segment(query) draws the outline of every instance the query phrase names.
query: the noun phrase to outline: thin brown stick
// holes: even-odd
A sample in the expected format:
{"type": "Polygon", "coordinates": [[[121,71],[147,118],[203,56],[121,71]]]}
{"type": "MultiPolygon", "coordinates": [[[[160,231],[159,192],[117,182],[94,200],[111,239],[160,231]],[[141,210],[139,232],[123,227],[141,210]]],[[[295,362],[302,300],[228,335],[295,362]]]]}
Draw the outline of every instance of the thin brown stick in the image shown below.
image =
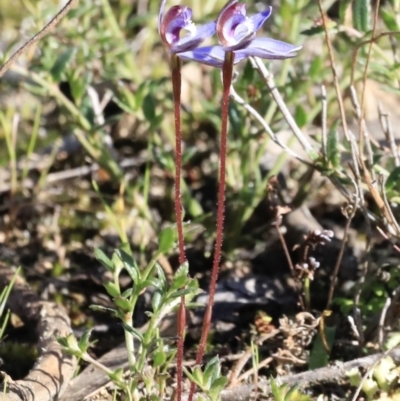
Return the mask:
{"type": "Polygon", "coordinates": [[[4,74],[15,62],[23,53],[27,51],[36,43],[51,31],[51,30],[55,28],[58,24],[77,2],[79,0],[69,0],[67,3],[60,11],[48,24],[21,47],[8,59],[4,65],[0,67],[0,77],[4,75],[4,74]]]}
{"type": "MultiPolygon", "coordinates": [[[[343,257],[345,249],[347,242],[348,231],[349,231],[352,220],[357,210],[359,195],[356,191],[355,199],[354,204],[349,204],[350,209],[350,213],[346,216],[347,220],[339,253],[331,278],[331,280],[328,297],[327,303],[326,310],[329,310],[333,297],[335,287],[337,278],[343,257]]],[[[357,190],[357,186],[356,189],[357,190]]]]}
{"type": "Polygon", "coordinates": [[[276,219],[273,225],[274,225],[276,229],[283,249],[293,278],[296,284],[298,295],[299,302],[300,306],[303,311],[305,310],[305,303],[303,299],[302,292],[302,286],[300,281],[296,273],[285,239],[280,229],[280,226],[282,221],[282,217],[280,214],[276,219]]]}
{"type": "Polygon", "coordinates": [[[257,366],[257,368],[251,368],[242,374],[237,380],[238,383],[245,381],[247,378],[255,373],[257,373],[257,370],[269,365],[274,359],[273,357],[267,357],[267,358],[260,362],[257,366]]]}
{"type": "MultiPolygon", "coordinates": [[[[365,109],[364,105],[365,105],[366,84],[369,65],[371,57],[372,51],[372,47],[373,43],[372,40],[369,44],[367,56],[365,66],[363,73],[362,81],[363,85],[361,93],[361,113],[358,117],[359,131],[359,137],[360,161],[361,165],[364,170],[366,170],[366,168],[363,156],[364,141],[363,132],[363,125],[365,109]]],[[[374,38],[376,33],[377,26],[377,22],[379,13],[380,0],[377,0],[376,4],[372,33],[372,38],[374,38]]]]}
{"type": "MultiPolygon", "coordinates": [[[[351,72],[351,84],[354,84],[355,76],[355,67],[357,59],[358,53],[362,46],[369,44],[371,45],[381,38],[387,36],[394,37],[392,36],[400,35],[400,31],[391,31],[389,32],[383,32],[375,36],[373,31],[373,36],[369,39],[362,41],[356,45],[353,51],[351,72]]],[[[375,10],[379,10],[378,4],[375,10]]]]}
{"type": "MultiPolygon", "coordinates": [[[[229,377],[229,381],[226,388],[233,388],[240,381],[238,378],[241,372],[246,364],[250,358],[252,353],[252,348],[248,347],[246,351],[243,354],[238,360],[234,366],[229,377]]],[[[257,340],[255,342],[257,346],[262,345],[263,342],[276,336],[279,332],[279,330],[274,330],[271,332],[263,335],[257,340]]],[[[242,374],[240,377],[244,375],[242,374]]]]}
{"type": "Polygon", "coordinates": [[[378,105],[379,110],[379,114],[382,128],[386,138],[389,144],[390,150],[392,154],[394,161],[395,166],[398,167],[400,166],[400,157],[398,149],[396,143],[392,125],[390,117],[388,113],[383,111],[382,106],[378,105]]]}
{"type": "Polygon", "coordinates": [[[321,16],[325,34],[326,44],[327,42],[328,51],[333,78],[333,81],[336,93],[340,114],[343,130],[347,140],[349,140],[348,128],[347,124],[346,117],[343,100],[340,88],[336,66],[333,53],[333,49],[332,44],[330,38],[329,30],[325,14],[322,7],[322,0],[317,0],[318,5],[321,16]]]}

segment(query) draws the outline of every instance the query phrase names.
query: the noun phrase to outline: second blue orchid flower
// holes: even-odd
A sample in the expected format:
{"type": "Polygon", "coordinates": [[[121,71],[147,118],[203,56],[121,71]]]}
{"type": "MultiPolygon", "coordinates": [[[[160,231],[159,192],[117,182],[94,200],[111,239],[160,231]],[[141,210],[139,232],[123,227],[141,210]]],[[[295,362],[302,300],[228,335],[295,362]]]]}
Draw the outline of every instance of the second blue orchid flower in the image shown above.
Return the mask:
{"type": "Polygon", "coordinates": [[[186,49],[178,55],[183,59],[196,61],[205,64],[217,67],[222,67],[224,62],[226,52],[233,52],[235,56],[234,61],[235,64],[251,56],[255,56],[265,59],[284,59],[294,57],[302,47],[292,45],[288,43],[265,37],[256,38],[257,31],[261,28],[264,23],[272,14],[272,7],[268,8],[264,11],[248,17],[246,13],[246,5],[236,0],[230,0],[222,10],[219,15],[216,22],[216,31],[220,45],[201,47],[186,49]]]}

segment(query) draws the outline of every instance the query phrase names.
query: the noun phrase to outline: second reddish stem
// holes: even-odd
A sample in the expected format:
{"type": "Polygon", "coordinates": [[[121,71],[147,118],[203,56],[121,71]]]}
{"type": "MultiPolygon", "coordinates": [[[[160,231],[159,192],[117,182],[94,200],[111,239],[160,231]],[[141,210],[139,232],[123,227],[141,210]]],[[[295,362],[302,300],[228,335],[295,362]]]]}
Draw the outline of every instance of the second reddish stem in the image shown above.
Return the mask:
{"type": "MultiPolygon", "coordinates": [[[[221,113],[221,129],[220,152],[219,179],[217,216],[216,237],[213,264],[209,289],[209,297],[205,313],[203,320],[202,333],[196,358],[196,363],[201,365],[210,329],[216,286],[218,277],[222,251],[224,227],[225,205],[226,173],[227,143],[228,122],[230,90],[233,72],[233,64],[235,56],[233,52],[225,52],[225,60],[222,68],[223,82],[223,91],[221,113]]],[[[190,390],[188,401],[192,401],[194,392],[195,384],[192,382],[190,390]]]]}

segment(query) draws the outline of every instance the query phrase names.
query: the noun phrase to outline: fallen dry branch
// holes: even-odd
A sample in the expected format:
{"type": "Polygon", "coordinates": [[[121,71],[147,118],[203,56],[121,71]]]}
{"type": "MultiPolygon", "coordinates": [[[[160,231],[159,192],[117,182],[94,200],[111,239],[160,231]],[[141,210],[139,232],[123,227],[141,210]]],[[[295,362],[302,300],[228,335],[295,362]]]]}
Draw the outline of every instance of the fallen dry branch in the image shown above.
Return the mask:
{"type": "MultiPolygon", "coordinates": [[[[38,296],[25,282],[21,277],[17,277],[8,300],[8,305],[11,311],[19,316],[26,326],[32,329],[37,337],[37,347],[39,354],[39,359],[26,377],[22,380],[13,381],[8,375],[2,372],[2,401],[48,401],[58,399],[71,379],[76,367],[76,359],[63,353],[60,346],[55,339],[57,335],[66,335],[71,332],[70,321],[65,309],[61,306],[51,302],[41,300],[38,296]]],[[[0,263],[0,288],[8,285],[12,280],[14,273],[11,269],[0,263]]]]}
{"type": "MultiPolygon", "coordinates": [[[[339,362],[320,369],[313,370],[298,374],[288,376],[278,377],[278,381],[283,384],[287,384],[290,386],[297,385],[299,389],[306,389],[318,385],[335,383],[339,384],[347,381],[347,374],[351,369],[356,368],[369,369],[380,359],[386,355],[386,353],[378,353],[373,355],[367,356],[343,363],[339,362]]],[[[223,401],[250,400],[254,389],[254,385],[248,384],[223,391],[221,399],[223,401]]],[[[265,395],[271,394],[271,389],[268,381],[263,381],[259,380],[258,393],[265,395]]],[[[396,348],[387,353],[395,362],[396,364],[400,364],[400,348],[396,348]]]]}

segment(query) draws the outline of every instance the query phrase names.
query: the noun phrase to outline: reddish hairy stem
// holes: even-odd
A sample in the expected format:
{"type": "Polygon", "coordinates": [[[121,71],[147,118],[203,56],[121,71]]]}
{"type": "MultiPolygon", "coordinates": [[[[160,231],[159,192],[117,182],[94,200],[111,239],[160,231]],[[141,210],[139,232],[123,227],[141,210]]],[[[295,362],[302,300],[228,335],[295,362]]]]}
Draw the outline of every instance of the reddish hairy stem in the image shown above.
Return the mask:
{"type": "Polygon", "coordinates": [[[181,192],[181,167],[182,169],[181,128],[180,114],[181,108],[180,100],[181,92],[181,59],[176,55],[172,55],[171,61],[172,67],[172,80],[174,104],[175,140],[175,188],[174,197],[176,221],[178,235],[179,257],[179,262],[181,266],[186,260],[184,244],[182,213],[181,192]]]}
{"type": "MultiPolygon", "coordinates": [[[[181,118],[180,114],[181,108],[181,59],[176,55],[172,55],[171,60],[174,108],[175,132],[175,183],[174,202],[178,237],[179,257],[179,264],[182,265],[186,260],[184,240],[182,214],[181,191],[181,181],[182,153],[181,144],[182,140],[181,133],[181,118]]],[[[177,332],[178,336],[177,353],[177,401],[181,401],[182,393],[183,367],[184,341],[184,335],[186,323],[186,318],[185,297],[182,295],[178,315],[177,332]]]]}
{"type": "MultiPolygon", "coordinates": [[[[226,177],[227,140],[230,87],[232,83],[234,52],[226,52],[225,59],[222,70],[223,76],[223,91],[221,113],[222,122],[221,127],[220,155],[219,178],[217,219],[216,234],[216,239],[214,251],[214,257],[210,284],[209,289],[209,297],[203,321],[202,333],[196,358],[196,364],[201,364],[202,362],[211,323],[213,305],[221,258],[224,227],[225,199],[226,177]]],[[[192,401],[193,397],[195,384],[193,382],[191,385],[188,401],[192,401]]]]}

